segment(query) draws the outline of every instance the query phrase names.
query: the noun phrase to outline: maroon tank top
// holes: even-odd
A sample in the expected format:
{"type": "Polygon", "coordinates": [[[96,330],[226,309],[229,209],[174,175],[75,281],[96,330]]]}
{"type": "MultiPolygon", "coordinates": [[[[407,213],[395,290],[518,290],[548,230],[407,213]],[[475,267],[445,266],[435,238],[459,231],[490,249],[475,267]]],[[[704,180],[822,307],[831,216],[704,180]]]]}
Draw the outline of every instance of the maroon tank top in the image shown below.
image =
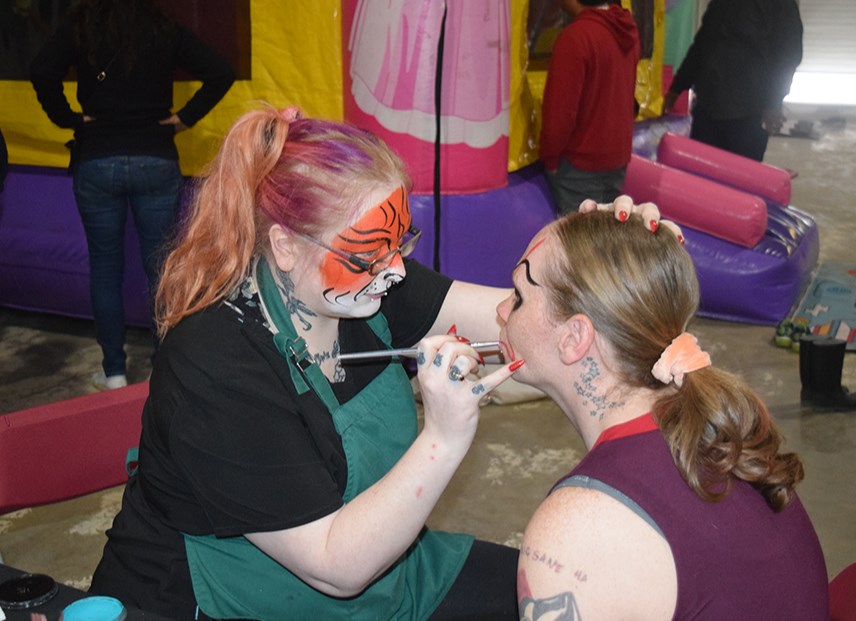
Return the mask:
{"type": "Polygon", "coordinates": [[[780,621],[825,621],[828,617],[828,581],[825,562],[816,533],[798,497],[778,514],[768,506],[760,493],[747,483],[735,480],[729,495],[719,503],[706,502],[696,495],[683,479],[673,460],[665,440],[658,430],[635,432],[648,426],[636,419],[627,423],[630,435],[624,435],[615,428],[608,430],[611,439],[598,442],[574,470],[555,487],[579,485],[568,477],[588,477],[606,484],[627,497],[647,514],[669,543],[677,569],[678,593],[675,620],[720,621],[756,621],[766,619],[780,621]]]}

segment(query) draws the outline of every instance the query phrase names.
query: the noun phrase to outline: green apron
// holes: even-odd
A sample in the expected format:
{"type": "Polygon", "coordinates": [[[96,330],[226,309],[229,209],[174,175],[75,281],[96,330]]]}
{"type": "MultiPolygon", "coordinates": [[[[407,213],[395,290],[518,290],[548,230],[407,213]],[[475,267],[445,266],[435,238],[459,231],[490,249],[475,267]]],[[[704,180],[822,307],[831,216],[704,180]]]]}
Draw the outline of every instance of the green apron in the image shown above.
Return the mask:
{"type": "MultiPolygon", "coordinates": [[[[195,596],[201,610],[212,618],[246,618],[270,621],[293,619],[358,620],[425,619],[434,611],[458,575],[472,545],[472,536],[430,531],[424,527],[415,544],[380,578],[356,598],[340,599],[327,596],[310,587],[241,536],[228,538],[184,535],[185,544],[195,596]]],[[[394,466],[415,439],[417,432],[416,410],[409,381],[401,365],[394,361],[355,397],[343,405],[339,405],[327,380],[318,366],[311,361],[302,338],[298,337],[283,304],[266,261],[261,258],[256,267],[256,278],[263,307],[279,332],[274,337],[275,344],[287,361],[297,390],[302,394],[313,388],[331,413],[335,427],[341,438],[348,467],[348,479],[343,499],[348,502],[377,481],[394,466]]],[[[389,347],[391,338],[385,318],[378,313],[367,321],[375,333],[389,347]]]]}

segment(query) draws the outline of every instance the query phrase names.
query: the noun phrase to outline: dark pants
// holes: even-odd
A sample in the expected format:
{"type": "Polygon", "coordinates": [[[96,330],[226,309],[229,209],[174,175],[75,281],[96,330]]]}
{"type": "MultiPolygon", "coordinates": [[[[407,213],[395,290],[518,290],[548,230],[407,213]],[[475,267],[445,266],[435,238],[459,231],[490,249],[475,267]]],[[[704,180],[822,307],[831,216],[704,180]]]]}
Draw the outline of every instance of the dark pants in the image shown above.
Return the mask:
{"type": "Polygon", "coordinates": [[[124,245],[127,210],[130,205],[138,235],[150,292],[154,292],[162,259],[161,250],[167,234],[178,212],[183,179],[176,161],[146,156],[114,156],[81,162],[75,171],[73,183],[76,202],[86,234],[90,267],[90,291],[97,338],[103,354],[103,369],[107,376],[125,374],[125,323],[122,291],[125,254],[124,245]]]}
{"type": "Polygon", "coordinates": [[[600,171],[586,171],[575,168],[568,161],[563,158],[556,172],[545,174],[559,216],[578,211],[581,202],[587,199],[592,199],[599,203],[610,203],[620,195],[625,177],[626,167],[614,170],[600,171]]]}
{"type": "MultiPolygon", "coordinates": [[[[458,577],[441,603],[430,617],[428,621],[518,621],[519,617],[517,603],[516,580],[518,557],[519,553],[517,549],[483,541],[476,540],[466,561],[458,577]]],[[[215,621],[199,610],[196,621],[215,621]]],[[[228,621],[251,621],[234,619],[228,621]]]]}
{"type": "Polygon", "coordinates": [[[762,124],[761,115],[737,119],[713,119],[701,113],[694,112],[690,138],[715,147],[758,161],[763,161],[769,137],[762,124]]]}
{"type": "Polygon", "coordinates": [[[517,621],[519,617],[517,604],[516,581],[519,550],[512,548],[483,541],[476,540],[459,576],[442,602],[430,617],[428,621],[481,621],[517,621]]]}

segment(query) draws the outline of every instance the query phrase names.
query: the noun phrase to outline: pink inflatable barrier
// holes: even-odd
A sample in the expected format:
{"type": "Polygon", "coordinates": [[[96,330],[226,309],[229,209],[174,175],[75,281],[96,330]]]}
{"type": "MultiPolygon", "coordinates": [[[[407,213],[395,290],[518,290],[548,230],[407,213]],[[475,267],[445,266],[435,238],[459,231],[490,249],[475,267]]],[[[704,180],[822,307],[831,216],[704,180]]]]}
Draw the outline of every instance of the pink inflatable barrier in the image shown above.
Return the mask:
{"type": "Polygon", "coordinates": [[[657,150],[657,159],[660,163],[713,180],[764,198],[778,205],[789,205],[791,196],[791,176],[788,171],[713,147],[677,134],[667,133],[660,140],[657,150]]]}
{"type": "Polygon", "coordinates": [[[141,429],[141,413],[149,392],[148,381],[118,389],[96,393],[5,414],[0,429],[0,481],[0,515],[22,508],[58,502],[124,483],[129,479],[124,466],[128,449],[138,445],[141,429]]]}
{"type": "Polygon", "coordinates": [[[767,227],[767,206],[762,198],[680,170],[633,155],[627,171],[623,190],[637,202],[655,202],[664,216],[680,224],[747,248],[752,248],[762,239],[767,227]]]}

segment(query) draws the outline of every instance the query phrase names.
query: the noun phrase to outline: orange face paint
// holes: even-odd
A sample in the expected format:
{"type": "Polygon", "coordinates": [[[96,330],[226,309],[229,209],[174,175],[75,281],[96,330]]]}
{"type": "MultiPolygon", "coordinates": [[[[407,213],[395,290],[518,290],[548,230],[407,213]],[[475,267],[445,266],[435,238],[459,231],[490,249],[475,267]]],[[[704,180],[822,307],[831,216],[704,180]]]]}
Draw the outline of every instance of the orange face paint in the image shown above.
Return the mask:
{"type": "MultiPolygon", "coordinates": [[[[368,210],[352,225],[337,235],[329,245],[347,254],[351,254],[369,262],[388,253],[397,248],[411,224],[411,216],[407,194],[403,187],[399,187],[381,202],[368,210]]],[[[321,267],[322,281],[328,294],[336,297],[362,289],[376,278],[334,253],[327,253],[321,267]]]]}

